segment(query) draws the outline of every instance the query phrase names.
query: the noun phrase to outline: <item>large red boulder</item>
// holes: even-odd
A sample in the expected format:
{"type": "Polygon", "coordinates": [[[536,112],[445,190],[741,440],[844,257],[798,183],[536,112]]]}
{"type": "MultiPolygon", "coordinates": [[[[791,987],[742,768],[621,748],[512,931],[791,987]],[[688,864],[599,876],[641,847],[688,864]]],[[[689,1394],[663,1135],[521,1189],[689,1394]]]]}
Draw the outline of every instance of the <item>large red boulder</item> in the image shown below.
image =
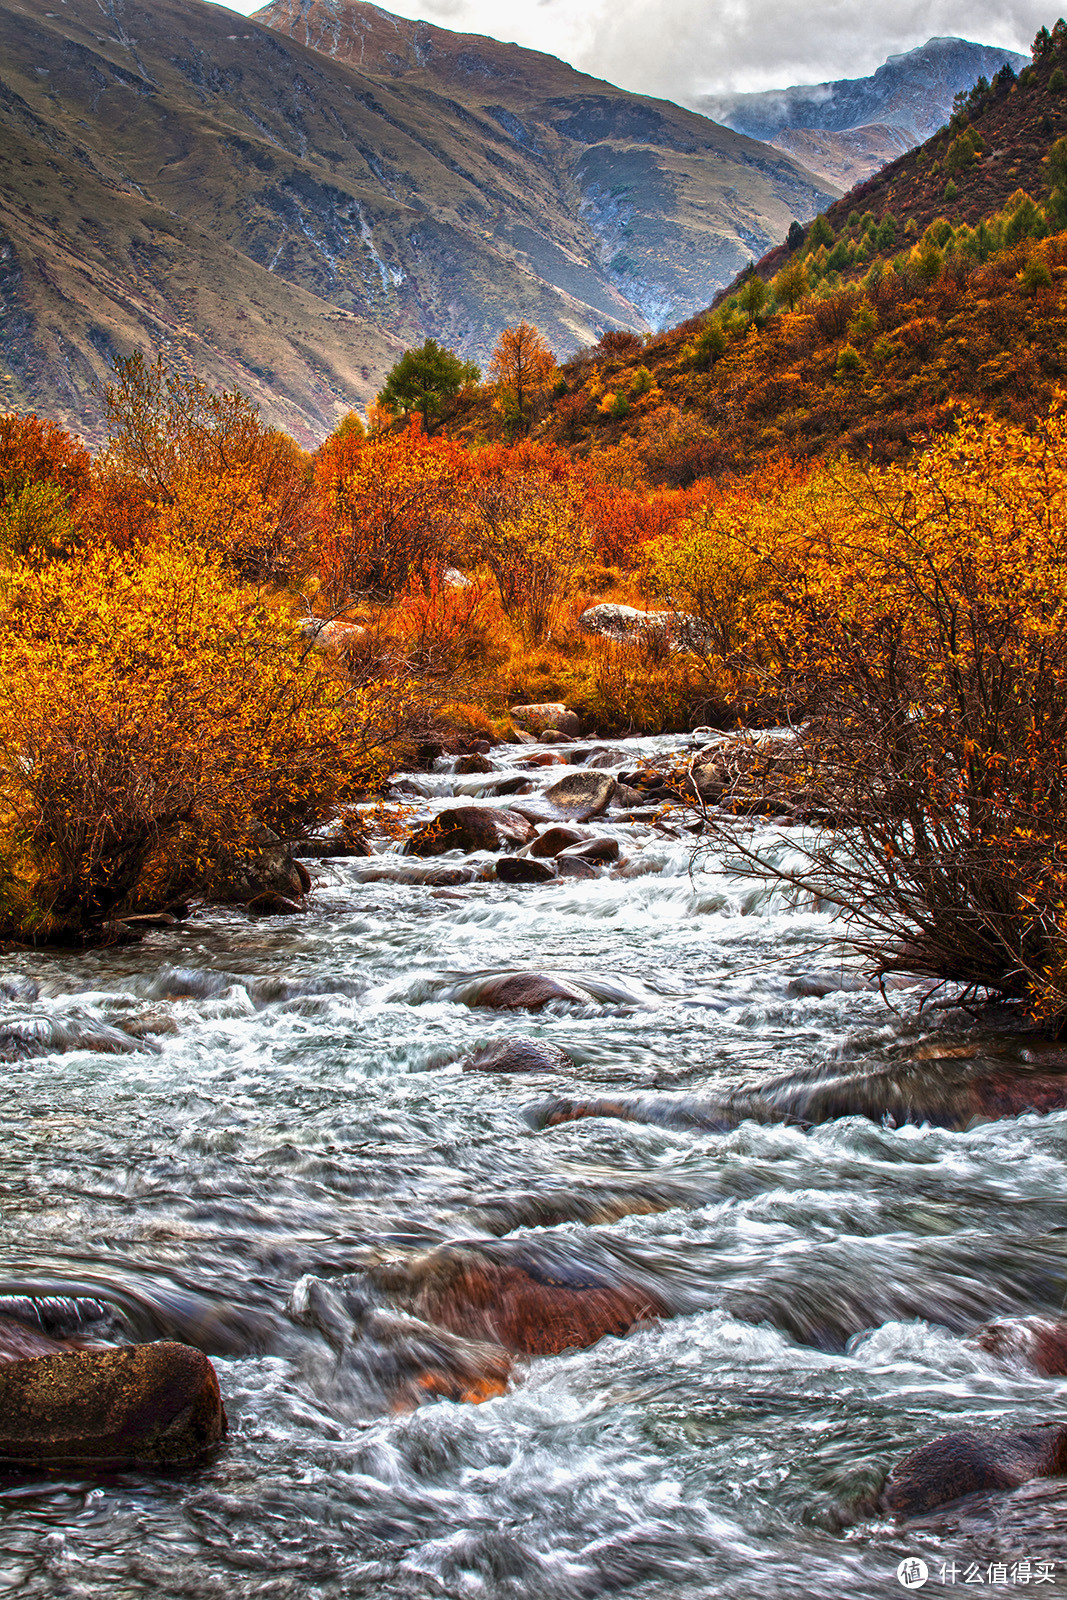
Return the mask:
{"type": "Polygon", "coordinates": [[[534,838],[534,828],[526,819],[513,811],[490,807],[460,806],[441,812],[434,820],[423,825],[409,839],[405,848],[407,854],[425,857],[437,856],[455,850],[468,854],[480,851],[499,852],[520,848],[534,838]]]}
{"type": "Polygon", "coordinates": [[[953,1433],[916,1449],[894,1466],[883,1490],[884,1507],[896,1517],[915,1517],[969,1494],[988,1490],[1008,1491],[1034,1478],[1067,1476],[1067,1425],[1012,1429],[977,1429],[953,1433]]]}

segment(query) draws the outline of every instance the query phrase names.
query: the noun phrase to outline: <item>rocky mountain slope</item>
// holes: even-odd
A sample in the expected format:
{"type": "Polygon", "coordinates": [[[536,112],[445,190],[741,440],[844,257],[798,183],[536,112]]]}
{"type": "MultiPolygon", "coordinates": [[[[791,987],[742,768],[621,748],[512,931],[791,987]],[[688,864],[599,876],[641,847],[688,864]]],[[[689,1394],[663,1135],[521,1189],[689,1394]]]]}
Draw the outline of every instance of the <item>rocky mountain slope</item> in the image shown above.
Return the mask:
{"type": "MultiPolygon", "coordinates": [[[[451,44],[454,84],[417,65],[425,41],[385,50],[383,12],[371,15],[383,48],[327,54],[303,41],[318,14],[312,4],[251,21],[202,0],[53,0],[0,0],[0,406],[34,407],[94,436],[101,412],[94,392],[115,353],[147,348],[216,385],[237,385],[261,403],[267,415],[307,442],[320,437],[346,408],[367,402],[400,349],[433,335],[483,363],[503,326],[523,318],[536,322],[563,355],[614,327],[642,329],[674,320],[704,306],[737,269],[826,203],[830,193],[789,158],[678,107],[624,93],[533,52],[476,41],[451,44]]],[[[365,19],[373,8],[332,5],[336,27],[365,19]]]]}
{"type": "Polygon", "coordinates": [[[739,131],[769,143],[795,157],[832,184],[847,189],[934,133],[948,118],[956,92],[971,88],[981,75],[990,80],[1007,60],[1016,71],[1026,64],[1028,56],[951,37],[938,37],[911,51],[890,57],[872,76],[758,93],[706,96],[693,102],[695,109],[739,131]]]}

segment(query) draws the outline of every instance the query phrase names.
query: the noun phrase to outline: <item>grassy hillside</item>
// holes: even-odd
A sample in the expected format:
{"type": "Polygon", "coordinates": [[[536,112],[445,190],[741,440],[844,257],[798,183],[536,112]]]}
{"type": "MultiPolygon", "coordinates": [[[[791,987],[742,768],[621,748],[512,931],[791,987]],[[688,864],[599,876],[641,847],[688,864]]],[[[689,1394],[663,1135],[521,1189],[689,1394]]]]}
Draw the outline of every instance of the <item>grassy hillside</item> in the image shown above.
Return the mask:
{"type": "Polygon", "coordinates": [[[571,351],[613,327],[647,327],[657,307],[666,320],[700,306],[743,262],[828,197],[790,161],[688,112],[622,94],[543,57],[556,126],[551,151],[516,138],[510,124],[429,84],[357,70],[273,29],[198,0],[71,0],[49,12],[29,0],[0,0],[0,108],[4,182],[0,189],[0,402],[50,412],[92,437],[100,415],[95,390],[115,352],[159,348],[182,368],[254,396],[272,419],[312,443],[348,408],[369,402],[399,350],[432,334],[483,364],[503,327],[523,318],[541,325],[557,350],[571,351]],[[670,257],[673,277],[658,272],[658,256],[670,257]],[[597,230],[598,205],[615,220],[597,230]],[[618,234],[606,262],[606,228],[618,234]]]}

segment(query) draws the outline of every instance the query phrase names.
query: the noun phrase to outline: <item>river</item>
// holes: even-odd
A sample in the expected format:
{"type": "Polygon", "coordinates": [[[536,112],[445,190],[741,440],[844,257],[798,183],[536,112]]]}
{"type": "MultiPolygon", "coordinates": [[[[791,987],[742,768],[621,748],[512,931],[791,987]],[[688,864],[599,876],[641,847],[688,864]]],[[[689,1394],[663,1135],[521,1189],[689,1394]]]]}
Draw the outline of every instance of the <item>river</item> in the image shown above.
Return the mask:
{"type": "MultiPolygon", "coordinates": [[[[708,1092],[830,1062],[858,1069],[1004,1044],[946,1011],[919,1010],[919,990],[880,994],[848,983],[827,916],[781,891],[732,877],[722,858],[692,864],[692,835],[611,813],[589,827],[619,839],[625,863],[589,881],[440,883],[441,866],[396,853],[309,862],[316,883],[304,917],[261,919],[213,907],[130,948],[5,957],[0,1025],[45,1041],[5,1067],[0,1286],[14,1310],[33,1300],[50,1327],[140,1338],[169,1334],[201,1342],[216,1362],[232,1432],[216,1458],[195,1472],[0,1480],[0,1595],[78,1600],[342,1600],[372,1597],[557,1600],[901,1594],[895,1569],[906,1555],[940,1566],[1025,1558],[1058,1562],[1049,1594],[1067,1592],[1067,1484],[1042,1482],[967,1512],[900,1529],[864,1505],[889,1465],[915,1445],[966,1424],[1047,1422],[1065,1411],[1067,1385],[1002,1365],[967,1343],[967,1333],[993,1313],[1058,1310],[1067,1284],[1067,1113],[984,1122],[960,1132],[847,1117],[810,1129],[748,1121],[725,1133],[597,1117],[549,1126],[539,1110],[555,1096],[708,1092]],[[586,1349],[519,1362],[510,1391],[481,1405],[435,1402],[403,1414],[365,1414],[329,1342],[284,1310],[299,1281],[356,1272],[372,1255],[517,1234],[622,1250],[673,1287],[683,1312],[586,1349]],[[485,973],[541,971],[587,989],[589,1003],[515,1015],[471,1006],[485,973]],[[471,1050],[516,1033],[560,1044],[574,1070],[533,1076],[462,1070],[471,1050]]],[[[480,798],[530,753],[505,746],[486,775],[410,774],[414,811],[480,798]]],[[[687,740],[644,740],[609,747],[619,768],[687,740]]],[[[559,766],[529,773],[540,787],[570,770],[559,766]]]]}

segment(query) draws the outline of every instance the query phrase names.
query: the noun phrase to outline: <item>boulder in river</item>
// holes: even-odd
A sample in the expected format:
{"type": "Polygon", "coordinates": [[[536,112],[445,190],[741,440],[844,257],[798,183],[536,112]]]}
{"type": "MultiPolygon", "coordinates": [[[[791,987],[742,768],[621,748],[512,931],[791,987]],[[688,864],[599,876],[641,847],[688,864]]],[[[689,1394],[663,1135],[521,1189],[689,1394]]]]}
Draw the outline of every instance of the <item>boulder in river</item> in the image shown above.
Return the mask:
{"type": "Polygon", "coordinates": [[[577,856],[570,856],[565,853],[556,858],[555,864],[558,877],[562,879],[593,880],[600,876],[597,867],[590,862],[577,856]]]}
{"type": "Polygon", "coordinates": [[[544,797],[562,812],[581,813],[584,818],[601,814],[611,804],[616,787],[615,779],[609,774],[586,769],[568,774],[544,790],[544,797]]]}
{"type": "Polygon", "coordinates": [[[513,721],[521,727],[539,735],[547,731],[557,732],[572,737],[579,735],[580,725],[577,715],[562,703],[537,703],[535,704],[515,705],[510,708],[513,721]]]}
{"type": "Polygon", "coordinates": [[[463,1061],[463,1071],[469,1072],[530,1073],[571,1071],[574,1063],[563,1049],[545,1040],[521,1036],[511,1036],[493,1042],[477,1051],[463,1061]]]}
{"type": "Polygon", "coordinates": [[[460,756],[456,761],[453,770],[457,776],[486,774],[493,770],[492,764],[483,753],[476,753],[460,756]]]}
{"type": "Polygon", "coordinates": [[[503,856],[496,863],[496,876],[499,881],[509,883],[543,883],[554,880],[557,876],[556,866],[552,861],[538,859],[531,856],[503,856]]]}
{"type": "Polygon", "coordinates": [[[972,1341],[984,1351],[1006,1361],[1023,1365],[1044,1376],[1053,1377],[1067,1376],[1067,1317],[1030,1316],[998,1320],[987,1324],[975,1333],[972,1341]]]}
{"type": "Polygon", "coordinates": [[[305,908],[301,902],[272,890],[268,890],[254,896],[247,902],[247,910],[254,915],[263,916],[286,916],[301,914],[305,908]]]}
{"type": "Polygon", "coordinates": [[[519,1355],[544,1355],[590,1346],[609,1334],[620,1338],[641,1322],[672,1315],[675,1308],[655,1287],[628,1273],[625,1263],[579,1257],[569,1240],[532,1240],[449,1243],[422,1254],[370,1268],[366,1276],[371,1287],[424,1321],[443,1326],[465,1338],[491,1341],[519,1355]]]}
{"type": "Polygon", "coordinates": [[[539,1010],[550,1003],[559,1002],[582,1005],[589,1004],[590,996],[557,980],[535,973],[513,972],[485,977],[468,986],[459,996],[468,1006],[500,1010],[539,1010]]]}
{"type": "Polygon", "coordinates": [[[596,864],[610,864],[616,862],[620,855],[620,848],[617,840],[608,836],[600,836],[569,846],[561,853],[564,859],[577,859],[596,864]]]}
{"type": "Polygon", "coordinates": [[[540,858],[553,858],[573,845],[582,843],[587,837],[581,830],[562,824],[548,827],[536,837],[528,848],[528,855],[540,858]]]}
{"type": "Polygon", "coordinates": [[[511,1374],[512,1356],[496,1343],[467,1339],[441,1327],[434,1327],[409,1315],[376,1308],[346,1287],[346,1279],[334,1284],[309,1276],[298,1281],[288,1307],[295,1319],[320,1330],[338,1356],[330,1379],[348,1390],[346,1397],[371,1413],[379,1411],[407,1412],[432,1399],[445,1399],[458,1403],[479,1403],[506,1393],[511,1374]]]}
{"type": "Polygon", "coordinates": [[[1034,1478],[1067,1476],[1067,1424],[1015,1429],[975,1429],[949,1434],[917,1449],[896,1464],[889,1475],[883,1493],[884,1508],[899,1518],[918,1516],[964,1496],[981,1491],[1014,1489],[1034,1478]]]}
{"type": "Polygon", "coordinates": [[[490,807],[462,806],[441,812],[438,817],[418,828],[407,842],[404,853],[419,856],[435,856],[458,850],[468,854],[478,851],[500,852],[519,848],[530,842],[534,835],[534,829],[528,821],[514,811],[490,807]]]}
{"type": "Polygon", "coordinates": [[[7,1467],[79,1465],[102,1468],[178,1464],[198,1459],[225,1435],[226,1420],[214,1367],[204,1354],[183,1344],[160,1342],[105,1350],[65,1351],[13,1361],[0,1367],[0,1464],[7,1467]]]}

